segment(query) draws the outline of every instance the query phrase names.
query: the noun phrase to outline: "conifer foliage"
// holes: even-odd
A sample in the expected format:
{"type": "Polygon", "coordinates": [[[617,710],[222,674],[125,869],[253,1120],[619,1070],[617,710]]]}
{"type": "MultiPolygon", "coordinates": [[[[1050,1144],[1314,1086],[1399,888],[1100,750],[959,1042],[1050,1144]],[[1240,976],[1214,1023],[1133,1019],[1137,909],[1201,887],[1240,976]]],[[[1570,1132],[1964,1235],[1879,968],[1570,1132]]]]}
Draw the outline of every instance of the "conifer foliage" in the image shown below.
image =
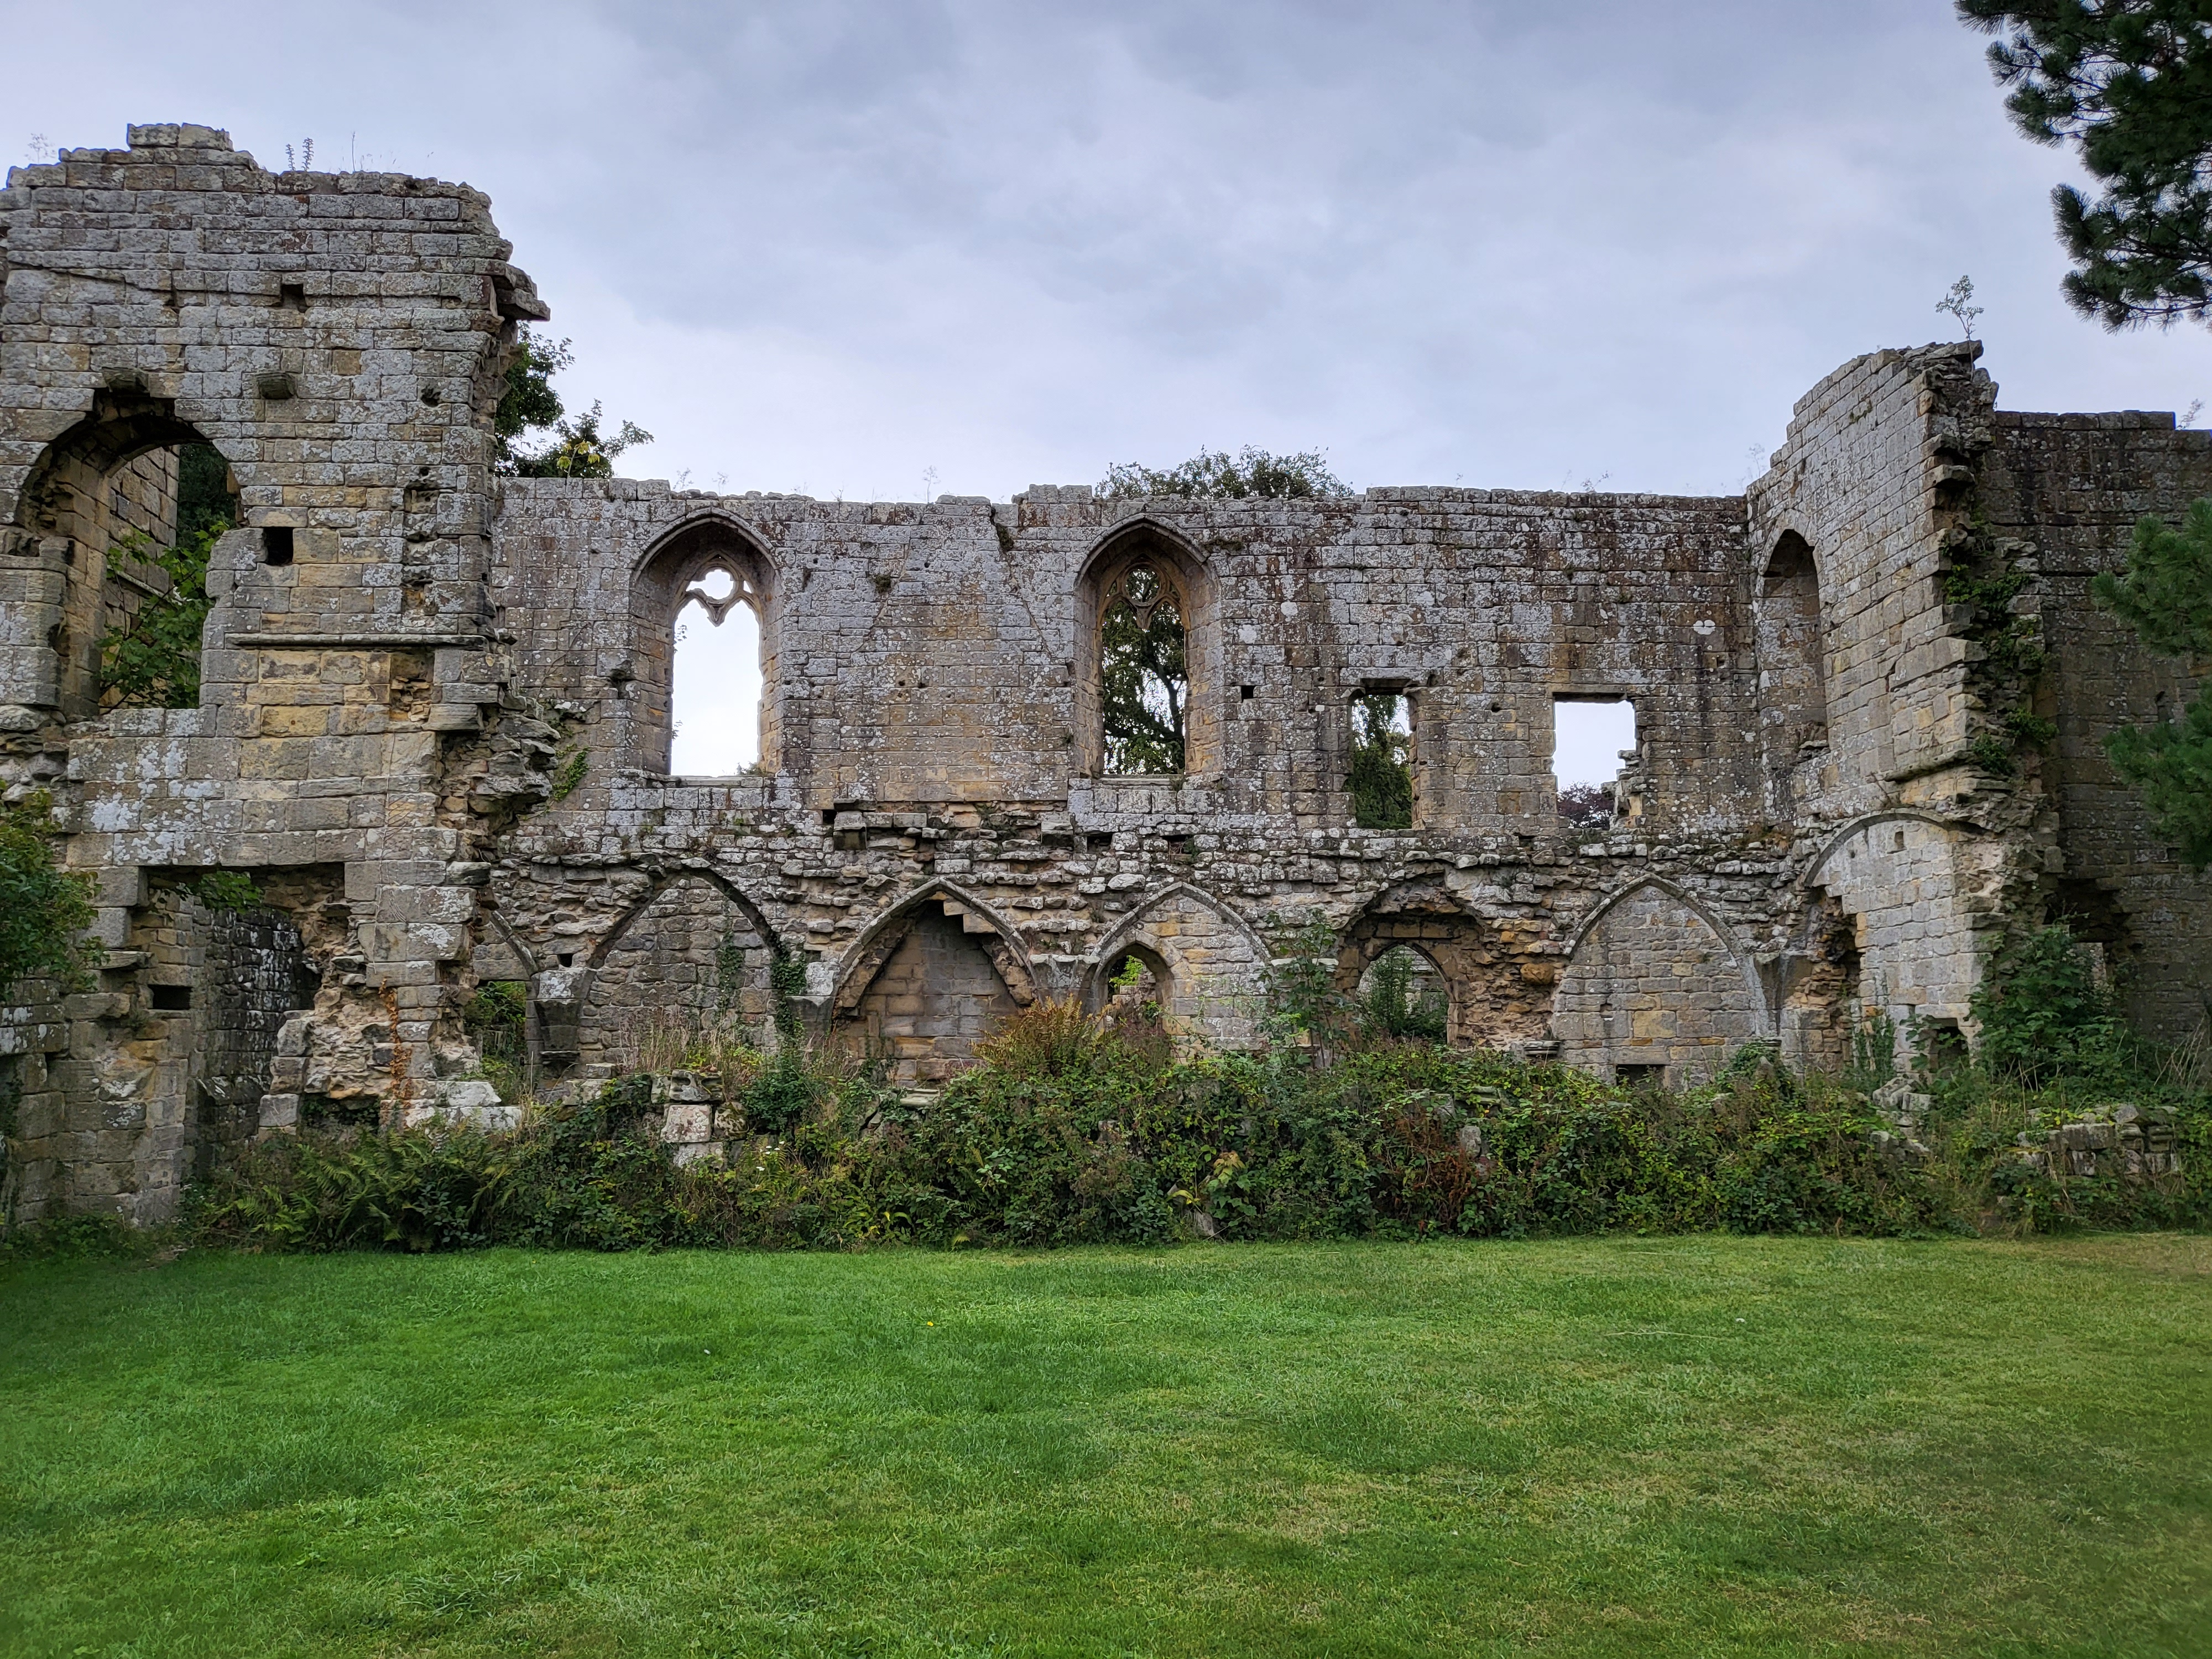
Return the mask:
{"type": "Polygon", "coordinates": [[[2092,198],[2069,185],[2059,184],[2051,194],[2059,234],[2075,264],[2063,282],[2069,303],[2111,328],[2212,316],[2212,5],[2203,0],[1956,0],[1960,19],[1996,36],[1988,57],[2018,129],[2035,142],[2053,145],[2071,142],[2100,193],[2092,198]]]}
{"type": "Polygon", "coordinates": [[[2203,669],[2212,664],[2212,499],[2193,502],[2180,526],[2173,528],[2148,515],[2137,523],[2126,570],[2095,577],[2091,592],[2097,605],[2132,626],[2150,652],[2180,659],[2184,672],[2196,672],[2201,689],[2179,714],[2146,728],[2130,728],[2113,734],[2106,745],[2116,770],[2142,793],[2156,829],[2196,869],[2212,865],[2212,689],[2205,689],[2203,669]]]}

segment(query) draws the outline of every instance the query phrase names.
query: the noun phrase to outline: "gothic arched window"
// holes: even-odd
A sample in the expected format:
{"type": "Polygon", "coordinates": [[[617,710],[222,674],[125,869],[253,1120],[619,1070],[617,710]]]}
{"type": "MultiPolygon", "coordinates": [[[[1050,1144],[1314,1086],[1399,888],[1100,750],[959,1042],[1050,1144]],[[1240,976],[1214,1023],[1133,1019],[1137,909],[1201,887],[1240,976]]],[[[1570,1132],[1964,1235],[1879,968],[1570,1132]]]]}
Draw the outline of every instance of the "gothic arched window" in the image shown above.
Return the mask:
{"type": "Polygon", "coordinates": [[[674,633],[671,696],[671,772],[681,775],[717,777],[739,775],[758,769],[763,755],[763,596],[750,575],[728,563],[716,563],[696,574],[682,595],[674,633]]]}
{"type": "Polygon", "coordinates": [[[617,741],[646,770],[710,780],[775,771],[781,763],[775,572],[761,548],[740,528],[717,514],[683,526],[642,560],[633,587],[631,651],[615,664],[622,677],[610,706],[629,727],[617,741]]]}
{"type": "Polygon", "coordinates": [[[1100,708],[1103,732],[1103,769],[1108,775],[1166,775],[1185,772],[1189,680],[1186,653],[1185,606],[1175,580],[1152,558],[1138,558],[1122,570],[1103,595],[1099,626],[1100,708]]]}

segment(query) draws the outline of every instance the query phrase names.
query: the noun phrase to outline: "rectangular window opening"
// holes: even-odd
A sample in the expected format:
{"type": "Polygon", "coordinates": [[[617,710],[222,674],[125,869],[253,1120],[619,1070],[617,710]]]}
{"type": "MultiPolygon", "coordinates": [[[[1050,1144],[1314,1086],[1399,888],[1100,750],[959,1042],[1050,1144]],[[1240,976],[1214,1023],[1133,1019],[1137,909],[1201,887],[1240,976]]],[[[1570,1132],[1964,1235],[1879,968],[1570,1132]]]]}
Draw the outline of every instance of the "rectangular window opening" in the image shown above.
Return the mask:
{"type": "Polygon", "coordinates": [[[1613,1066],[1613,1079],[1620,1086],[1633,1089],[1657,1089],[1664,1087],[1667,1067],[1663,1063],[1619,1063],[1613,1066]]]}
{"type": "Polygon", "coordinates": [[[152,1008],[157,1012],[185,1012],[191,1008],[191,987],[184,985],[155,984],[149,988],[152,1008]]]}
{"type": "Polygon", "coordinates": [[[1413,822],[1413,727],[1411,700],[1401,691],[1378,690],[1361,693],[1352,702],[1352,744],[1347,789],[1352,798],[1355,823],[1364,829],[1396,830],[1411,828],[1413,822]]]}
{"type": "Polygon", "coordinates": [[[1628,763],[1633,762],[1640,750],[1634,702],[1629,698],[1563,696],[1553,699],[1554,742],[1553,757],[1559,815],[1564,823],[1580,830],[1602,830],[1636,812],[1637,805],[1620,787],[1628,763]]]}
{"type": "Polygon", "coordinates": [[[279,298],[280,308],[298,312],[306,310],[306,295],[303,283],[280,283],[279,298]]]}
{"type": "Polygon", "coordinates": [[[262,535],[264,563],[271,566],[289,566],[293,562],[295,551],[295,532],[291,526],[270,526],[263,527],[262,535]]]}

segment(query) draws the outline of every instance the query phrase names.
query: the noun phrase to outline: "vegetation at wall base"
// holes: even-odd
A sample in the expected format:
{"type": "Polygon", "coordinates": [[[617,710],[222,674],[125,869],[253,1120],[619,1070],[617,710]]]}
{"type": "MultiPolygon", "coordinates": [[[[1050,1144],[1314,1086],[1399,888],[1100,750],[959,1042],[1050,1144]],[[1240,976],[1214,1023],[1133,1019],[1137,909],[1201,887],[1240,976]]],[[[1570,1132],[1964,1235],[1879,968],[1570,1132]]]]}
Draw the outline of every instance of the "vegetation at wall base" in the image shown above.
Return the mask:
{"type": "Polygon", "coordinates": [[[1047,1002],[1013,1015],[974,1068],[919,1107],[852,1053],[787,1042],[775,1054],[717,1058],[745,1072],[727,1160],[678,1166],[654,1132],[653,1079],[618,1079],[588,1103],[538,1109],[511,1134],[445,1127],[381,1135],[350,1128],[266,1139],[246,1149],[197,1194],[191,1226],[202,1240],[254,1249],[434,1250],[509,1243],[605,1249],[693,1246],[848,1249],[896,1241],[943,1248],[1456,1236],[1498,1238],[1698,1231],[1911,1237],[2049,1231],[2079,1227],[2199,1227],[2212,1222],[2212,1107],[2202,1074],[2129,1034],[2063,928],[2027,938],[2002,959],[1983,1005],[1985,1064],[1921,1069],[1926,1120],[1900,1140],[1869,1095],[1888,1078],[1889,1036],[1870,1031],[1862,1070],[1846,1077],[1790,1076],[1760,1048],[1745,1048],[1715,1083],[1680,1092],[1619,1087],[1571,1068],[1390,1035],[1388,987],[1356,1000],[1314,991],[1264,1054],[1176,1056],[1152,1016],[1097,1017],[1047,1002]],[[2056,1128],[2124,1100],[2174,1133],[2179,1173],[2074,1175],[2025,1157],[2056,1128]]]}

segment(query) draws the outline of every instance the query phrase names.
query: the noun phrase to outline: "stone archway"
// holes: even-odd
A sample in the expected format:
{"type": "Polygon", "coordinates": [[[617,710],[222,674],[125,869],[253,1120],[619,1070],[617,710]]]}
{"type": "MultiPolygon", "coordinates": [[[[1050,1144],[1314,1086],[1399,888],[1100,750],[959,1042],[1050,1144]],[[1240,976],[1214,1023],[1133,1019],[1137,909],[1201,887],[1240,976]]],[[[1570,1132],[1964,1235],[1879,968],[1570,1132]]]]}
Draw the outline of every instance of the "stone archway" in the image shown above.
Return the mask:
{"type": "Polygon", "coordinates": [[[1498,1046],[1547,1036],[1551,968],[1514,933],[1472,915],[1441,887],[1424,883],[1387,890],[1368,903],[1345,929],[1334,978],[1339,994],[1353,996],[1370,966],[1398,945],[1412,945],[1435,967],[1445,983],[1449,1006],[1445,1039],[1454,1044],[1498,1046]]]}
{"type": "MultiPolygon", "coordinates": [[[[173,400],[152,396],[136,385],[113,385],[96,393],[90,412],[46,446],[27,473],[15,504],[15,529],[0,529],[0,554],[33,556],[51,580],[39,583],[39,594],[10,603],[13,641],[42,641],[46,650],[0,652],[0,702],[56,711],[64,719],[88,719],[121,700],[151,707],[194,708],[199,702],[200,653],[192,643],[125,659],[121,692],[106,672],[106,645],[137,632],[144,613],[167,602],[177,583],[161,559],[214,517],[231,525],[238,516],[237,487],[228,463],[198,428],[177,414],[173,400]],[[195,494],[220,502],[220,511],[195,510],[195,494]]],[[[194,577],[186,601],[206,609],[202,578],[194,577]]]]}
{"type": "Polygon", "coordinates": [[[1242,1049],[1255,1047],[1266,998],[1269,951],[1255,931],[1230,906],[1188,883],[1176,882],[1152,896],[1120,921],[1103,939],[1085,983],[1085,1006],[1096,1010],[1108,1000],[1107,979],[1123,958],[1137,955],[1164,982],[1163,1012],[1171,1033],[1181,1042],[1198,1041],[1222,1049],[1242,1049]]]}
{"type": "Polygon", "coordinates": [[[1662,882],[1635,883],[1598,906],[1582,927],[1558,986],[1553,1025],[1567,1062],[1619,1078],[1651,1078],[1674,1088],[1713,1076],[1738,1047],[1771,1036],[1765,1000],[1754,972],[1715,919],[1686,896],[1662,882]]]}
{"type": "Polygon", "coordinates": [[[927,1085],[939,1084],[974,1063],[979,1043],[1018,1007],[1035,1002],[1037,994],[1025,955],[1011,929],[981,902],[939,882],[914,895],[877,922],[857,945],[842,974],[831,1010],[832,1032],[887,1060],[893,1082],[927,1085]]]}
{"type": "Polygon", "coordinates": [[[615,927],[593,952],[575,1041],[580,1063],[626,1073],[662,1059],[677,1042],[726,1031],[762,1047],[771,1042],[775,1009],[770,975],[777,942],[757,909],[732,890],[701,872],[689,872],[659,886],[615,927]]]}

